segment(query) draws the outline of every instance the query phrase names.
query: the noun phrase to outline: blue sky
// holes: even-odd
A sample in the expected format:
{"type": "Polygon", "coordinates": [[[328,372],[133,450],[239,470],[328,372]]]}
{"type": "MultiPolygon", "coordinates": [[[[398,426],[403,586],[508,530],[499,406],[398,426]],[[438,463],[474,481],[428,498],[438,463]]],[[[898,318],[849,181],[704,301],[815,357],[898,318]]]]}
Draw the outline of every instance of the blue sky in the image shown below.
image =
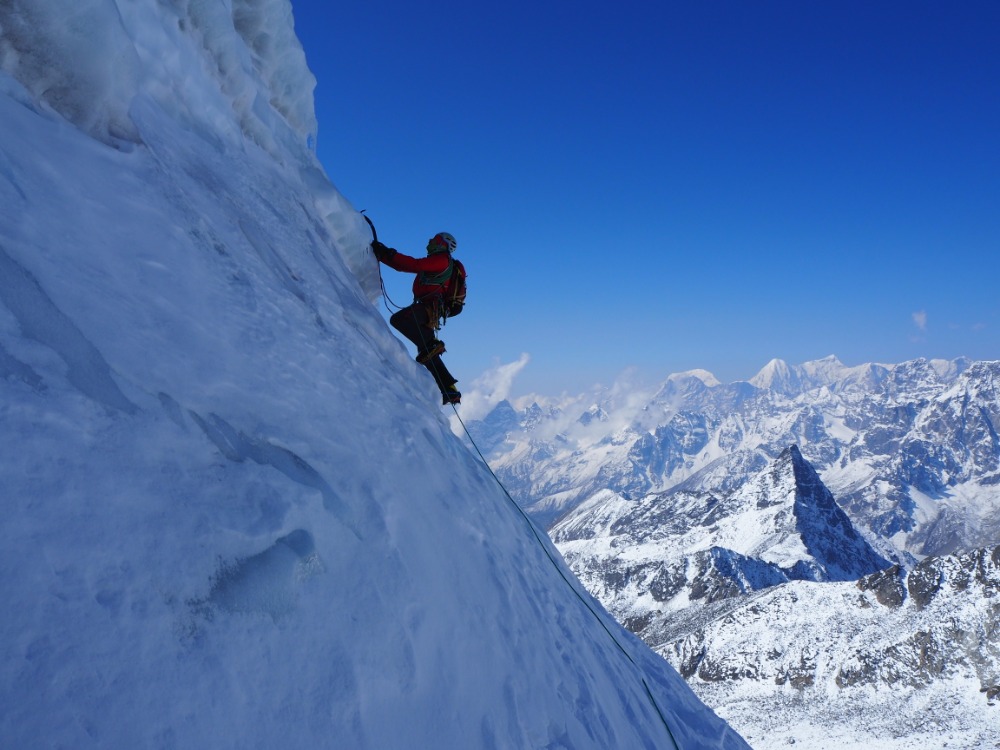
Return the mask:
{"type": "MultiPolygon", "coordinates": [[[[626,2],[431,2],[292,0],[298,33],[315,77],[319,156],[333,182],[355,206],[375,218],[382,241],[410,254],[422,254],[427,238],[441,229],[454,233],[469,274],[469,306],[443,330],[448,364],[464,384],[495,365],[531,355],[513,392],[577,392],[632,367],[653,381],[677,371],[703,367],[724,381],[750,378],[774,356],[795,364],[835,353],[847,365],[916,358],[1000,358],[1000,90],[1000,2],[626,2]]],[[[395,302],[407,303],[410,277],[388,271],[387,284],[395,302]]]]}

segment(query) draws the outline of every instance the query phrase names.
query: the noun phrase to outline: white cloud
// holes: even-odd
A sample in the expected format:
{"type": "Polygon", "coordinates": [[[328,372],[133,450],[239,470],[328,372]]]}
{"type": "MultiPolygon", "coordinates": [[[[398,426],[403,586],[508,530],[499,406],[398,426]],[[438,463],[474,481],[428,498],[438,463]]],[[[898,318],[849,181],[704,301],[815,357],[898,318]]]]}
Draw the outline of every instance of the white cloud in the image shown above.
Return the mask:
{"type": "Polygon", "coordinates": [[[536,435],[541,439],[552,439],[556,434],[560,434],[578,447],[587,447],[628,426],[642,429],[644,422],[652,418],[643,411],[659,386],[646,383],[637,368],[629,367],[622,371],[610,387],[599,385],[579,395],[565,398],[557,405],[562,413],[562,417],[544,422],[537,430],[536,435]],[[579,420],[580,416],[592,406],[596,406],[604,410],[609,416],[609,421],[594,421],[583,425],[579,420]]]}
{"type": "Polygon", "coordinates": [[[530,361],[530,355],[523,353],[518,360],[510,363],[500,364],[478,376],[471,384],[471,388],[463,389],[461,412],[462,420],[468,421],[483,418],[499,403],[509,396],[515,378],[530,361]]]}
{"type": "Polygon", "coordinates": [[[914,323],[920,331],[926,331],[927,321],[927,312],[922,310],[912,313],[912,318],[914,323]]]}

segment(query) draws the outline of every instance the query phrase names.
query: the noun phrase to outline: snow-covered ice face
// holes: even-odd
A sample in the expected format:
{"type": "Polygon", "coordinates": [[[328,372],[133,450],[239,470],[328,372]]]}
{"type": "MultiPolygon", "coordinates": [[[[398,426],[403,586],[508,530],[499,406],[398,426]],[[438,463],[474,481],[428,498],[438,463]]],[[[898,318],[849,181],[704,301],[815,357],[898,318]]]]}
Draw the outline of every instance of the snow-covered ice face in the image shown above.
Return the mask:
{"type": "Polygon", "coordinates": [[[644,678],[669,716],[696,744],[738,750],[745,748],[655,654],[630,642],[628,655],[610,648],[607,625],[588,611],[487,472],[448,430],[430,374],[415,365],[367,296],[364,272],[376,272],[366,222],[330,184],[310,149],[311,80],[292,30],[289,0],[0,0],[0,394],[0,564],[5,611],[0,618],[0,747],[464,747],[482,737],[481,746],[668,747],[644,678]]]}

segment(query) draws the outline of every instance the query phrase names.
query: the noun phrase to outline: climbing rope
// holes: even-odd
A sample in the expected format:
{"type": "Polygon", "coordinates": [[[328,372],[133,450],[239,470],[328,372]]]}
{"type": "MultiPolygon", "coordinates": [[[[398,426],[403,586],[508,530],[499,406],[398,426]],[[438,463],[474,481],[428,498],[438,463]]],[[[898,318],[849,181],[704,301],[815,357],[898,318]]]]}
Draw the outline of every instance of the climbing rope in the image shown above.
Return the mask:
{"type": "Polygon", "coordinates": [[[649,700],[668,733],[675,750],[680,750],[678,743],[664,714],[656,700],[648,683],[641,669],[632,656],[604,621],[591,602],[584,596],[567,576],[563,568],[551,553],[549,547],[542,538],[542,534],[524,510],[513,498],[491,467],[470,433],[455,404],[452,404],[452,408],[468,439],[480,459],[508,500],[523,518],[545,554],[569,588],[591,613],[607,634],[617,648],[637,670],[644,689],[649,700]]]}
{"type": "MultiPolygon", "coordinates": [[[[456,404],[452,403],[452,408],[470,443],[486,468],[510,503],[522,517],[541,548],[560,576],[580,601],[594,617],[617,648],[636,669],[649,701],[666,729],[675,750],[681,750],[667,719],[656,700],[650,687],[641,669],[632,656],[605,622],[588,598],[583,595],[566,574],[564,569],[554,557],[537,527],[520,505],[516,502],[491,467],[470,433],[467,426],[458,411],[456,404]]],[[[402,308],[392,301],[387,294],[381,272],[381,263],[377,263],[383,298],[387,308],[392,312],[390,305],[394,306],[398,312],[402,308]]],[[[362,212],[363,216],[371,228],[373,240],[377,241],[376,230],[371,220],[362,212]]]]}

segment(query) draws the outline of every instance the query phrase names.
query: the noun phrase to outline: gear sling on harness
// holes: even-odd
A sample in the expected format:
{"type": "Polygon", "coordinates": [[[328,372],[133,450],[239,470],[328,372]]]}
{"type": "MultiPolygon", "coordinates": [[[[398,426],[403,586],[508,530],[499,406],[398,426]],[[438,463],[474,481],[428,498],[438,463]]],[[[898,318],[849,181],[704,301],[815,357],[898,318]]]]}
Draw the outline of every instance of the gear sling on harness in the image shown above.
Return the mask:
{"type": "Polygon", "coordinates": [[[419,283],[426,286],[437,287],[441,290],[423,296],[416,301],[426,307],[428,320],[427,327],[434,331],[439,330],[448,318],[459,314],[463,311],[466,295],[465,270],[460,261],[450,257],[448,268],[438,273],[421,272],[418,276],[419,283]]]}

